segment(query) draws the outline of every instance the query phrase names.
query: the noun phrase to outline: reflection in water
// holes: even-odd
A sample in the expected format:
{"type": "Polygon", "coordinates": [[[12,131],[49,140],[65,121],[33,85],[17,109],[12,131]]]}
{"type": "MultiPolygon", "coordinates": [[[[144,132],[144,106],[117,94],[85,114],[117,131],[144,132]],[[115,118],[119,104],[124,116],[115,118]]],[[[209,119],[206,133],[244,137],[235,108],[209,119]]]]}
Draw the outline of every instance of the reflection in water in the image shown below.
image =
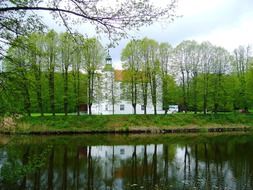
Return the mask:
{"type": "Polygon", "coordinates": [[[46,189],[50,190],[57,189],[77,189],[100,190],[143,189],[147,190],[160,189],[249,189],[253,189],[253,155],[252,151],[253,146],[253,142],[252,138],[235,143],[227,141],[222,143],[217,139],[213,142],[201,142],[199,143],[188,141],[176,144],[157,144],[131,145],[82,145],[73,143],[55,144],[46,143],[42,144],[11,144],[0,149],[0,189],[46,189]]]}

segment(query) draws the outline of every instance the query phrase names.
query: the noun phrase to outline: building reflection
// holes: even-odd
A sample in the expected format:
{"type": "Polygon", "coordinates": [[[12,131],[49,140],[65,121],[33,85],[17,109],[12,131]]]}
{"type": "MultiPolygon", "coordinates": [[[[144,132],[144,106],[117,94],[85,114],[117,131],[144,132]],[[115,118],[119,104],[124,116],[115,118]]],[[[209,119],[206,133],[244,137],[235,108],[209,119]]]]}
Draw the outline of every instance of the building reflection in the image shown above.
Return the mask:
{"type": "Polygon", "coordinates": [[[205,143],[201,144],[157,144],[135,145],[92,146],[68,145],[32,146],[26,145],[18,147],[14,146],[8,149],[4,148],[0,149],[0,153],[1,189],[46,189],[50,190],[57,189],[73,189],[104,190],[143,189],[147,190],[162,189],[253,189],[253,160],[252,153],[247,152],[239,156],[237,153],[242,153],[242,146],[250,150],[253,145],[252,143],[235,145],[223,144],[212,144],[205,143]],[[12,179],[8,179],[6,171],[11,175],[15,175],[12,179]]]}

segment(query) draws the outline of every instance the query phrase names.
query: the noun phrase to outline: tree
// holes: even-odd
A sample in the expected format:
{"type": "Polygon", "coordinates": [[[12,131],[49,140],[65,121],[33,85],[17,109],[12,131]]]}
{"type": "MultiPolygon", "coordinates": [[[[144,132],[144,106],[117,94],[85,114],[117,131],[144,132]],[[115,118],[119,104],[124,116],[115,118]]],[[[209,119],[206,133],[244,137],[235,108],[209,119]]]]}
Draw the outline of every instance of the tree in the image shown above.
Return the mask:
{"type": "Polygon", "coordinates": [[[90,115],[92,114],[92,110],[91,110],[93,102],[94,102],[95,98],[95,85],[97,77],[99,77],[97,71],[101,68],[104,55],[104,50],[102,46],[98,40],[94,38],[88,38],[90,39],[86,39],[84,44],[83,51],[85,61],[84,66],[84,70],[85,70],[87,74],[88,98],[87,96],[88,100],[89,113],[90,115]]]}
{"type": "Polygon", "coordinates": [[[22,96],[23,102],[23,109],[27,114],[29,117],[31,114],[31,101],[29,89],[30,82],[29,77],[29,68],[30,66],[28,60],[28,54],[27,50],[28,44],[24,42],[24,47],[20,47],[16,45],[26,41],[27,41],[27,38],[23,37],[19,37],[13,42],[13,46],[9,49],[4,61],[6,67],[6,71],[11,78],[14,79],[18,83],[14,86],[15,90],[13,93],[16,92],[22,96]]]}
{"type": "Polygon", "coordinates": [[[71,63],[73,59],[74,48],[73,39],[69,33],[62,33],[60,37],[61,56],[61,67],[64,80],[64,96],[63,94],[64,102],[64,111],[65,115],[68,115],[68,87],[69,79],[68,81],[69,70],[71,63]]]}
{"type": "Polygon", "coordinates": [[[250,48],[250,46],[245,47],[241,46],[238,47],[238,48],[234,50],[234,64],[236,73],[238,78],[240,82],[240,87],[239,92],[241,99],[240,97],[239,103],[240,107],[244,107],[243,108],[247,113],[248,111],[248,104],[247,99],[248,99],[247,95],[246,86],[246,73],[249,69],[250,48]]]}
{"type": "Polygon", "coordinates": [[[44,40],[45,38],[44,44],[44,48],[46,60],[46,68],[48,76],[48,91],[50,100],[50,104],[51,112],[54,117],[55,113],[55,68],[57,63],[58,41],[58,35],[57,33],[53,31],[50,31],[45,35],[44,40]]]}
{"type": "Polygon", "coordinates": [[[231,70],[230,67],[230,54],[223,48],[219,47],[215,47],[214,50],[214,61],[211,67],[212,74],[211,78],[212,86],[211,91],[213,106],[213,112],[217,114],[218,110],[221,110],[222,105],[223,106],[223,110],[225,110],[225,106],[226,92],[227,89],[224,82],[225,78],[226,79],[225,75],[231,70]]]}
{"type": "Polygon", "coordinates": [[[42,72],[43,52],[43,47],[42,49],[43,43],[42,45],[43,40],[42,37],[44,37],[40,34],[34,33],[28,37],[28,48],[27,50],[29,55],[28,59],[31,65],[31,69],[33,72],[35,80],[35,89],[37,97],[37,103],[40,114],[41,114],[42,117],[44,113],[43,107],[42,90],[42,81],[41,83],[42,77],[42,72]]]}
{"type": "Polygon", "coordinates": [[[141,40],[141,49],[140,53],[141,57],[141,85],[143,100],[144,110],[144,114],[146,114],[146,109],[148,101],[148,90],[150,89],[151,102],[152,102],[154,109],[154,114],[158,113],[157,112],[156,108],[157,104],[157,98],[158,76],[160,69],[158,57],[158,43],[154,40],[146,38],[145,38],[141,40]]]}
{"type": "Polygon", "coordinates": [[[182,104],[182,108],[187,114],[188,109],[189,99],[189,91],[190,73],[190,66],[189,57],[190,59],[189,52],[189,44],[188,46],[189,41],[182,41],[175,49],[175,60],[174,60],[176,65],[179,65],[178,68],[179,71],[181,76],[180,79],[181,83],[183,100],[182,104]]]}
{"type": "Polygon", "coordinates": [[[167,43],[161,43],[159,46],[159,59],[161,71],[162,81],[162,97],[163,109],[165,110],[165,114],[167,114],[168,108],[170,101],[170,97],[169,93],[172,89],[169,88],[169,77],[170,79],[169,72],[169,62],[170,64],[173,49],[171,45],[167,43]]]}
{"type": "Polygon", "coordinates": [[[131,40],[122,51],[121,55],[121,59],[123,62],[123,67],[126,71],[125,82],[128,84],[126,84],[129,89],[128,90],[130,93],[130,98],[134,112],[135,115],[136,113],[136,108],[138,97],[138,85],[140,81],[140,77],[139,76],[141,71],[140,70],[140,61],[141,63],[140,56],[140,41],[138,40],[131,40]]]}
{"type": "Polygon", "coordinates": [[[87,92],[86,87],[86,74],[80,72],[83,67],[84,61],[83,50],[84,52],[84,40],[83,36],[75,36],[77,41],[79,37],[83,42],[79,44],[71,37],[71,39],[64,38],[64,41],[60,41],[59,35],[51,30],[48,34],[34,33],[28,36],[21,36],[14,41],[3,61],[3,71],[0,76],[1,78],[1,92],[0,97],[2,101],[0,107],[4,112],[19,113],[28,112],[28,102],[30,102],[29,108],[30,112],[39,112],[42,116],[44,112],[50,112],[54,114],[57,112],[63,112],[64,99],[67,104],[67,112],[74,112],[79,108],[79,104],[86,103],[87,92]],[[68,53],[67,40],[72,41],[68,45],[72,52],[68,53]],[[27,102],[26,107],[20,103],[26,101],[27,102]],[[63,97],[64,93],[68,96],[63,97]],[[62,51],[64,51],[64,57],[63,55],[62,51]]]}
{"type": "Polygon", "coordinates": [[[80,78],[81,72],[81,68],[83,64],[84,59],[83,55],[83,51],[82,49],[84,44],[84,40],[83,36],[79,35],[76,34],[74,37],[76,43],[75,47],[76,46],[75,50],[73,53],[72,70],[74,87],[75,101],[76,102],[75,105],[77,113],[77,115],[80,115],[80,110],[79,106],[81,101],[80,98],[81,93],[80,92],[81,79],[80,78]]]}
{"type": "MultiPolygon", "coordinates": [[[[51,13],[53,17],[62,21],[69,31],[71,30],[71,24],[78,24],[89,23],[93,25],[98,33],[106,33],[112,41],[116,40],[127,35],[127,31],[146,25],[150,25],[156,21],[161,20],[173,21],[175,14],[176,0],[171,0],[167,2],[161,7],[158,6],[153,2],[149,0],[141,0],[137,1],[133,0],[112,1],[109,6],[105,1],[101,0],[90,1],[68,0],[63,1],[61,0],[33,0],[29,1],[25,0],[17,0],[13,1],[3,0],[0,3],[1,18],[0,23],[0,33],[1,43],[7,43],[14,38],[17,34],[21,35],[25,35],[34,31],[38,31],[42,30],[41,18],[35,14],[39,11],[47,11],[51,13]]],[[[1,54],[3,55],[5,50],[1,44],[1,54]]]]}
{"type": "Polygon", "coordinates": [[[141,40],[141,77],[140,75],[142,97],[143,101],[144,113],[145,115],[147,112],[148,94],[148,90],[149,78],[148,73],[149,61],[147,57],[149,56],[149,52],[147,51],[146,44],[146,38],[145,38],[141,40]]]}
{"type": "Polygon", "coordinates": [[[206,114],[207,114],[208,99],[209,91],[209,80],[210,76],[211,66],[213,63],[214,59],[213,55],[214,53],[214,49],[211,43],[209,42],[203,42],[201,45],[201,64],[203,80],[203,113],[206,114]]]}
{"type": "Polygon", "coordinates": [[[149,40],[148,45],[148,46],[149,56],[147,59],[149,59],[148,72],[148,77],[150,86],[151,98],[154,109],[154,113],[156,116],[157,112],[157,108],[158,90],[158,86],[160,82],[159,80],[158,82],[158,76],[160,72],[160,64],[158,58],[158,44],[157,42],[153,40],[149,40]]]}
{"type": "MultiPolygon", "coordinates": [[[[12,10],[8,10],[9,7],[35,6],[37,1],[38,2],[40,1],[36,0],[29,1],[23,0],[17,0],[13,1],[3,0],[0,3],[0,11],[1,15],[0,20],[0,58],[2,58],[6,56],[6,51],[8,47],[8,46],[12,45],[13,47],[13,41],[20,36],[27,36],[33,32],[35,32],[42,31],[44,27],[42,23],[40,18],[35,13],[31,12],[29,14],[24,10],[20,9],[20,10],[16,12],[12,10]]],[[[19,45],[17,40],[14,45],[19,45]]]]}

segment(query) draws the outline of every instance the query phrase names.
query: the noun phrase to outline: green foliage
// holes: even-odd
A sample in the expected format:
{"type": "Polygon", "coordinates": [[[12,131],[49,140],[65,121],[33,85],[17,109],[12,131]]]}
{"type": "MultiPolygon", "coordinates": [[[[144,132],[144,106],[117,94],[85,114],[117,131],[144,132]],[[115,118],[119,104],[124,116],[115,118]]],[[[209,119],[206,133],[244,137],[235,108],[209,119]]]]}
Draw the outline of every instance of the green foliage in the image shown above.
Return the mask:
{"type": "Polygon", "coordinates": [[[36,171],[40,168],[41,168],[46,164],[47,160],[47,156],[48,154],[51,150],[52,146],[48,145],[45,149],[44,147],[42,152],[34,152],[34,154],[30,154],[30,156],[26,158],[26,153],[30,152],[28,147],[25,151],[24,149],[24,155],[23,162],[21,162],[15,158],[19,156],[21,150],[14,149],[16,148],[10,149],[13,151],[8,153],[12,156],[4,163],[4,164],[1,169],[1,171],[0,175],[2,179],[1,179],[5,184],[9,184],[11,185],[12,183],[17,181],[28,174],[34,173],[36,171]]]}
{"type": "Polygon", "coordinates": [[[54,107],[54,112],[63,112],[64,106],[64,102],[68,102],[68,112],[77,112],[78,105],[87,103],[87,75],[81,72],[83,70],[85,61],[80,51],[85,51],[84,40],[83,36],[75,36],[73,37],[65,33],[60,35],[51,30],[48,34],[34,33],[28,37],[22,36],[13,41],[12,45],[8,50],[8,55],[3,61],[4,71],[1,77],[3,78],[1,88],[4,87],[0,95],[1,102],[0,107],[1,113],[7,112],[14,113],[25,113],[23,114],[34,112],[44,113],[52,112],[52,100],[54,107]],[[67,69],[68,80],[63,76],[61,71],[67,67],[72,69],[67,69]],[[80,45],[73,41],[74,37],[82,44],[80,45]],[[67,49],[70,51],[63,54],[60,54],[64,51],[67,49]],[[67,85],[67,91],[64,90],[67,85]],[[64,97],[68,99],[64,101],[64,97]]]}

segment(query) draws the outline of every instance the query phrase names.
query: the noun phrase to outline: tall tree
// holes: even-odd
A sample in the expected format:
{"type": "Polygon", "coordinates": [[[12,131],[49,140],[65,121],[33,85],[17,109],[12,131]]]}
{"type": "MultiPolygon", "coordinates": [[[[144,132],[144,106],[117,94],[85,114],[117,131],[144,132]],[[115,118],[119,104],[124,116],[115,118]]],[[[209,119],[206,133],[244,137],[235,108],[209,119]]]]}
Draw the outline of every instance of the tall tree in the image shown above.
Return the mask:
{"type": "Polygon", "coordinates": [[[201,45],[201,55],[202,55],[201,59],[203,78],[203,113],[206,114],[207,114],[208,101],[209,91],[209,81],[211,69],[211,65],[213,64],[214,60],[214,55],[213,57],[214,52],[214,48],[210,42],[203,42],[201,45]]]}
{"type": "Polygon", "coordinates": [[[76,34],[74,37],[76,43],[75,47],[76,46],[74,51],[73,54],[72,71],[73,77],[75,100],[75,105],[77,113],[77,115],[80,115],[80,108],[79,108],[81,100],[80,99],[80,95],[81,95],[80,91],[81,77],[80,79],[81,72],[81,68],[83,64],[84,60],[83,55],[83,51],[82,51],[84,43],[84,39],[83,36],[79,35],[76,34]]]}
{"type": "Polygon", "coordinates": [[[43,38],[42,34],[33,33],[33,34],[29,36],[28,43],[28,50],[29,58],[28,58],[31,65],[31,69],[33,72],[35,80],[35,92],[36,90],[38,108],[41,115],[42,117],[44,113],[43,107],[42,90],[42,68],[43,56],[42,43],[43,41],[42,36],[43,38]]]}
{"type": "Polygon", "coordinates": [[[173,89],[168,89],[169,85],[169,68],[171,60],[172,54],[172,50],[173,50],[171,45],[167,43],[161,43],[159,46],[159,59],[161,71],[162,85],[162,99],[163,109],[165,110],[165,114],[167,114],[170,101],[169,91],[173,89]]]}
{"type": "Polygon", "coordinates": [[[57,33],[53,31],[49,31],[45,36],[44,48],[46,60],[46,67],[48,75],[48,90],[50,102],[50,106],[51,112],[54,117],[55,113],[55,70],[57,62],[58,46],[58,37],[57,33]]]}
{"type": "Polygon", "coordinates": [[[182,41],[175,49],[175,63],[179,65],[178,68],[179,71],[181,76],[180,77],[181,84],[182,90],[182,100],[183,98],[182,104],[182,108],[187,114],[188,109],[189,99],[189,90],[190,72],[189,58],[188,51],[188,41],[182,41]]]}
{"type": "Polygon", "coordinates": [[[158,53],[158,43],[154,40],[146,38],[145,38],[141,40],[141,54],[140,52],[141,58],[141,82],[142,92],[144,107],[144,113],[146,113],[146,109],[148,101],[148,89],[150,89],[151,102],[152,102],[154,109],[154,114],[158,113],[156,109],[157,105],[157,94],[158,80],[157,80],[160,67],[159,65],[159,61],[157,57],[158,53]]]}
{"type": "Polygon", "coordinates": [[[126,71],[125,82],[126,82],[130,92],[130,98],[134,112],[135,115],[136,113],[136,108],[138,97],[138,85],[140,81],[139,77],[140,73],[140,47],[140,41],[138,40],[131,40],[126,46],[123,50],[121,54],[121,59],[123,62],[123,67],[126,71]]]}
{"type": "Polygon", "coordinates": [[[213,106],[213,112],[216,113],[223,107],[223,111],[224,109],[225,99],[226,89],[227,89],[224,83],[225,78],[225,74],[226,74],[231,70],[230,67],[230,54],[223,48],[219,47],[215,47],[214,52],[214,61],[211,69],[213,74],[212,77],[212,86],[211,91],[213,106]]]}
{"type": "Polygon", "coordinates": [[[200,51],[200,45],[195,41],[191,41],[189,42],[190,48],[189,47],[190,53],[190,61],[192,72],[193,88],[192,86],[193,93],[192,91],[193,99],[193,109],[195,114],[197,113],[198,109],[198,78],[200,66],[200,60],[201,56],[200,51]]]}
{"type": "Polygon", "coordinates": [[[64,111],[65,115],[68,115],[68,103],[69,105],[68,98],[69,80],[69,69],[71,65],[73,58],[74,47],[73,46],[73,40],[72,36],[68,33],[62,33],[60,37],[61,56],[61,65],[62,73],[64,81],[64,93],[63,97],[64,101],[64,111]]]}
{"type": "Polygon", "coordinates": [[[234,50],[234,64],[237,76],[240,82],[240,86],[239,93],[241,98],[240,99],[239,105],[247,112],[248,112],[247,92],[246,89],[246,79],[245,77],[247,72],[249,68],[250,52],[250,46],[245,47],[241,46],[238,47],[238,48],[234,50]]]}
{"type": "Polygon", "coordinates": [[[144,114],[147,114],[148,95],[148,91],[149,77],[148,73],[149,63],[149,58],[148,60],[149,55],[149,51],[147,51],[147,45],[146,38],[142,39],[140,43],[141,43],[141,75],[140,79],[141,83],[141,87],[143,103],[144,110],[144,114]]]}
{"type": "Polygon", "coordinates": [[[31,115],[31,101],[29,88],[30,82],[28,75],[29,77],[29,68],[30,66],[28,60],[28,54],[27,49],[28,45],[26,42],[23,47],[18,46],[21,42],[25,42],[28,41],[26,37],[19,37],[13,42],[13,46],[12,47],[8,49],[7,57],[5,57],[6,71],[8,74],[13,76],[13,78],[17,83],[14,88],[21,93],[23,101],[23,109],[25,113],[29,116],[31,115]]]}
{"type": "Polygon", "coordinates": [[[101,68],[104,55],[104,50],[102,46],[98,40],[94,38],[90,38],[85,40],[83,51],[84,55],[85,62],[84,65],[84,70],[85,70],[87,74],[87,78],[88,96],[88,105],[89,109],[88,110],[90,115],[92,114],[92,110],[91,110],[93,102],[94,102],[95,98],[95,85],[97,77],[99,77],[97,71],[101,68]]]}
{"type": "Polygon", "coordinates": [[[158,76],[160,72],[160,64],[158,58],[158,44],[157,42],[153,40],[149,40],[148,51],[150,51],[149,56],[150,54],[149,61],[148,72],[150,88],[151,95],[151,99],[154,109],[154,113],[156,116],[157,112],[157,108],[158,92],[158,86],[160,82],[159,80],[158,82],[158,76]]]}

